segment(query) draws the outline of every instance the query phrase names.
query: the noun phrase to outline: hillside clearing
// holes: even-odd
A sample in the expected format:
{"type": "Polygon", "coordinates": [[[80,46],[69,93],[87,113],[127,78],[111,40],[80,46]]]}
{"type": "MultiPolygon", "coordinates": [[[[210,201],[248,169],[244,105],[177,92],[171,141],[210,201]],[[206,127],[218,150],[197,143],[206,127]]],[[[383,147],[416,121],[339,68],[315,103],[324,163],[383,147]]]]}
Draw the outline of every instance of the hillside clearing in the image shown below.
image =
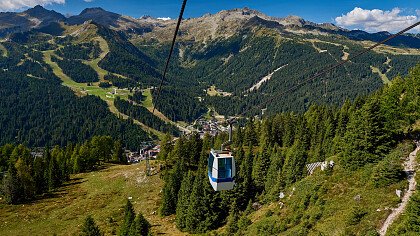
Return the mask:
{"type": "Polygon", "coordinates": [[[382,73],[379,68],[371,66],[370,67],[373,73],[377,74],[379,75],[381,79],[384,84],[389,84],[390,82],[390,81],[387,76],[387,75],[382,73]]]}
{"type": "Polygon", "coordinates": [[[93,60],[88,61],[84,61],[85,64],[90,66],[97,72],[101,82],[105,81],[104,77],[109,73],[108,71],[103,69],[98,65],[100,61],[104,59],[109,52],[110,51],[109,48],[108,44],[102,37],[98,37],[93,40],[99,42],[99,45],[102,52],[99,57],[93,60]]]}
{"type": "MultiPolygon", "coordinates": [[[[111,235],[118,232],[123,215],[123,207],[127,198],[131,198],[136,211],[142,213],[153,226],[152,231],[155,235],[159,234],[182,235],[175,227],[173,223],[173,218],[163,218],[153,213],[158,211],[160,198],[159,193],[163,183],[157,174],[151,177],[145,177],[145,165],[141,163],[125,166],[107,165],[105,169],[96,172],[74,175],[69,183],[47,198],[27,204],[14,206],[6,205],[0,200],[0,235],[73,235],[78,234],[80,226],[88,215],[92,215],[95,220],[105,235],[111,235]]],[[[152,165],[158,164],[152,161],[152,165]]]]}

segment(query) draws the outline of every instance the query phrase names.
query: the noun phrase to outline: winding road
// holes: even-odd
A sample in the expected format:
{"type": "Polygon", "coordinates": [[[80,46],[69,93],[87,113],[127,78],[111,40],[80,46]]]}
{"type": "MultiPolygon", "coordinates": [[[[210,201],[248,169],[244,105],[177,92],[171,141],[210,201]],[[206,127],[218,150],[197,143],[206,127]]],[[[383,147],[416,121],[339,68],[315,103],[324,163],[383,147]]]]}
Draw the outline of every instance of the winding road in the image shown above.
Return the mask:
{"type": "Polygon", "coordinates": [[[407,175],[408,183],[409,181],[409,186],[408,190],[404,195],[401,202],[398,206],[397,208],[392,209],[392,213],[388,216],[379,232],[380,235],[382,236],[386,235],[388,229],[392,224],[401,214],[405,209],[408,203],[410,198],[414,193],[415,192],[417,183],[415,178],[416,174],[416,165],[417,167],[416,158],[417,153],[420,149],[420,142],[416,142],[417,146],[417,147],[414,151],[410,153],[409,157],[405,160],[404,165],[404,171],[407,175]]]}

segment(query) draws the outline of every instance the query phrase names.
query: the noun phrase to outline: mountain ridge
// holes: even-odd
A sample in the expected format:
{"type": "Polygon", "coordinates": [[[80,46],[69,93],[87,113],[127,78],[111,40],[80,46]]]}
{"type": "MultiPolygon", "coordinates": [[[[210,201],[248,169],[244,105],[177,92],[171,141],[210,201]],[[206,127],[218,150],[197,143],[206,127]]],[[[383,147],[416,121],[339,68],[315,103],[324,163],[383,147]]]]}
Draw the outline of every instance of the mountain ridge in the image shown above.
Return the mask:
{"type": "MultiPolygon", "coordinates": [[[[259,26],[271,28],[291,33],[306,34],[327,34],[340,35],[353,40],[366,40],[378,42],[389,36],[390,32],[382,32],[370,33],[360,30],[351,30],[339,27],[331,23],[315,23],[304,19],[298,16],[291,15],[284,17],[277,17],[269,16],[261,12],[246,7],[227,10],[223,10],[214,14],[206,14],[200,17],[185,19],[181,30],[185,32],[194,39],[205,42],[210,34],[211,39],[227,37],[231,36],[248,26],[259,26]]],[[[161,40],[169,40],[176,23],[175,20],[165,20],[149,16],[137,18],[122,15],[117,13],[111,12],[99,7],[89,8],[84,9],[80,14],[68,17],[52,10],[48,10],[39,5],[22,12],[12,12],[0,13],[0,37],[4,37],[12,33],[21,32],[25,32],[33,29],[45,27],[53,23],[62,22],[72,25],[77,25],[82,24],[87,21],[92,21],[105,26],[114,30],[123,32],[127,34],[144,34],[151,33],[152,37],[159,36],[161,40]]],[[[420,38],[418,34],[405,34],[395,39],[388,44],[392,46],[399,46],[416,48],[420,48],[420,38]]]]}

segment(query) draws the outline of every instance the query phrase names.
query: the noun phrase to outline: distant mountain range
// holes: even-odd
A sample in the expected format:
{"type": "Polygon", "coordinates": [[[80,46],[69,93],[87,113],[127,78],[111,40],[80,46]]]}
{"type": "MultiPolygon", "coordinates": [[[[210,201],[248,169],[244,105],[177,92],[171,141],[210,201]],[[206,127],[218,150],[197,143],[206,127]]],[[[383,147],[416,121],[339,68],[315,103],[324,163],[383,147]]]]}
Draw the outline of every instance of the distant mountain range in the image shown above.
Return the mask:
{"type": "MultiPolygon", "coordinates": [[[[253,26],[259,26],[276,29],[285,33],[325,35],[341,35],[353,40],[359,40],[380,41],[388,37],[391,33],[387,32],[370,33],[359,30],[349,30],[342,28],[330,23],[317,24],[303,19],[297,16],[290,16],[283,18],[272,17],[248,8],[241,9],[225,10],[215,14],[207,14],[201,17],[186,19],[183,23],[182,30],[182,37],[189,40],[202,41],[207,41],[208,39],[223,38],[234,35],[245,27],[253,26]]],[[[107,11],[101,8],[88,8],[84,10],[78,15],[67,17],[57,12],[43,8],[42,6],[37,6],[22,12],[12,12],[0,13],[0,37],[7,37],[10,33],[24,32],[49,26],[52,23],[62,22],[71,25],[78,25],[88,21],[93,21],[108,28],[128,34],[143,34],[150,33],[150,37],[158,38],[158,40],[162,40],[169,39],[175,25],[175,20],[166,20],[145,16],[138,19],[107,11]]],[[[420,48],[420,38],[419,34],[405,34],[389,42],[388,45],[416,48],[420,48]]]]}

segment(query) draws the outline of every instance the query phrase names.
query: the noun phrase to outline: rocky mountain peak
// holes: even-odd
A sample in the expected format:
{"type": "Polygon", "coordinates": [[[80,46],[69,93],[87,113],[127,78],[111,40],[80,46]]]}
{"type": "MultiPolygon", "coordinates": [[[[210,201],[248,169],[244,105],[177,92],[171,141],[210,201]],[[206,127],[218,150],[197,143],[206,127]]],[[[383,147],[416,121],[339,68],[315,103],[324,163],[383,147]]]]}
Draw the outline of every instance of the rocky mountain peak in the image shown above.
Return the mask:
{"type": "Polygon", "coordinates": [[[87,8],[83,10],[80,14],[80,15],[89,14],[107,13],[108,13],[107,11],[100,7],[96,7],[92,8],[87,8]]]}
{"type": "Polygon", "coordinates": [[[23,12],[25,14],[32,17],[40,19],[47,19],[54,21],[58,21],[65,20],[65,18],[63,15],[52,10],[48,10],[41,6],[42,5],[38,5],[33,8],[27,10],[23,12]]]}

